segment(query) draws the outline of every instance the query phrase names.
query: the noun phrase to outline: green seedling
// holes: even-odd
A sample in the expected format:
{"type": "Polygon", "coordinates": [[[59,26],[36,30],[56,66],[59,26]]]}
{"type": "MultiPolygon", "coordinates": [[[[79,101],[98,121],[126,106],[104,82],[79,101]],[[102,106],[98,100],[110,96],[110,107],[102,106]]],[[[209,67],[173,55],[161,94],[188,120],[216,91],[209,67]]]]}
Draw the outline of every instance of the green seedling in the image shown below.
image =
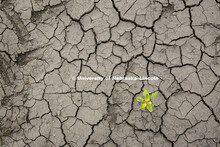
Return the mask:
{"type": "Polygon", "coordinates": [[[143,110],[145,110],[145,106],[151,113],[153,110],[154,104],[152,102],[153,100],[156,96],[158,92],[158,91],[155,92],[150,95],[149,94],[147,90],[144,90],[143,93],[143,98],[141,97],[136,97],[136,100],[141,103],[140,109],[141,108],[143,110]]]}

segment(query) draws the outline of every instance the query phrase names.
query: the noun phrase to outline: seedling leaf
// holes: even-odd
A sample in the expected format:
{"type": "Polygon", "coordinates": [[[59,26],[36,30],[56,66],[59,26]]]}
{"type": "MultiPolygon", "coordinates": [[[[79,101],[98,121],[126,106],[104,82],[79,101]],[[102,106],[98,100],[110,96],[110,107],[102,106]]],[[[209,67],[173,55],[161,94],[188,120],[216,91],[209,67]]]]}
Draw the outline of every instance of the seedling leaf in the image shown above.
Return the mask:
{"type": "Polygon", "coordinates": [[[150,99],[149,95],[146,99],[145,97],[145,101],[148,102],[150,99]]]}
{"type": "Polygon", "coordinates": [[[141,107],[142,111],[143,109],[144,111],[147,104],[145,103],[141,103],[140,109],[141,107]]]}
{"type": "Polygon", "coordinates": [[[150,97],[151,101],[153,101],[156,96],[158,92],[159,91],[154,92],[150,97]]]}
{"type": "Polygon", "coordinates": [[[139,107],[143,110],[145,110],[145,107],[141,108],[143,107],[139,107]]]}
{"type": "Polygon", "coordinates": [[[153,110],[151,105],[147,105],[147,108],[151,113],[153,110]]]}
{"type": "Polygon", "coordinates": [[[152,103],[147,105],[151,106],[153,109],[154,105],[153,103],[152,103]]]}
{"type": "Polygon", "coordinates": [[[136,97],[136,99],[139,103],[140,102],[144,103],[144,99],[140,97],[136,97]]]}
{"type": "Polygon", "coordinates": [[[143,96],[144,98],[148,98],[149,96],[149,94],[147,90],[144,90],[143,92],[143,96]]]}

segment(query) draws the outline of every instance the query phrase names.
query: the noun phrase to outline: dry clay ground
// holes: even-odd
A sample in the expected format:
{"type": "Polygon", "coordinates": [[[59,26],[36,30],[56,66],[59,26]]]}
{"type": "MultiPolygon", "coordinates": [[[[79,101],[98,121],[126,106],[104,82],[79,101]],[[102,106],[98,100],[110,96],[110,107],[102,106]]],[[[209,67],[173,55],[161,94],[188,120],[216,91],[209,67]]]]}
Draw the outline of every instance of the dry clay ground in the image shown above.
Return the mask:
{"type": "Polygon", "coordinates": [[[100,146],[109,147],[121,146],[126,147],[187,147],[220,147],[220,27],[220,0],[214,0],[1,0],[0,9],[0,102],[0,146],[11,147],[56,147],[60,146],[69,147],[96,147],[100,146]],[[72,76],[89,76],[96,77],[119,76],[123,77],[156,76],[159,80],[146,81],[116,80],[94,80],[90,81],[80,80],[72,80],[72,76]],[[145,88],[151,93],[158,90],[158,95],[153,101],[155,107],[152,113],[140,109],[135,97],[140,96],[145,88]]]}

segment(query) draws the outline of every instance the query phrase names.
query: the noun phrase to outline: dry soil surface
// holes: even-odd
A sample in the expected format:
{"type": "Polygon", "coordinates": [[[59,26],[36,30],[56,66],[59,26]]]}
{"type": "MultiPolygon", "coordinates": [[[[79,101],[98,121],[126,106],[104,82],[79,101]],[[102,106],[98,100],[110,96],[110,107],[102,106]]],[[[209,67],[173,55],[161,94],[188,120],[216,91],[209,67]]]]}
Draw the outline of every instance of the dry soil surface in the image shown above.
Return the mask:
{"type": "Polygon", "coordinates": [[[220,28],[220,0],[1,0],[0,7],[0,138],[0,146],[7,147],[97,147],[101,146],[106,147],[172,147],[220,147],[220,28]],[[139,108],[140,104],[134,99],[141,95],[145,88],[151,93],[158,90],[158,96],[152,101],[155,105],[153,112],[144,111],[139,108]],[[77,77],[89,77],[87,76],[103,78],[108,77],[125,77],[154,76],[160,78],[157,80],[81,80],[77,77]]]}

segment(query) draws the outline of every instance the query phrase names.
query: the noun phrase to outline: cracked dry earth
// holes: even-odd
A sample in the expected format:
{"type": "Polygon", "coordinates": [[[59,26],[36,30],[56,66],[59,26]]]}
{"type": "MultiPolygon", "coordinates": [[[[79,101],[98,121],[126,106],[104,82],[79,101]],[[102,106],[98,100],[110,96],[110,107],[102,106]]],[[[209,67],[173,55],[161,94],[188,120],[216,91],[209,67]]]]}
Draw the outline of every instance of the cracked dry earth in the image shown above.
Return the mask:
{"type": "Polygon", "coordinates": [[[113,147],[117,146],[128,147],[167,147],[171,146],[178,147],[220,147],[220,29],[220,0],[214,0],[1,0],[0,9],[0,135],[0,146],[7,147],[84,147],[113,147]],[[142,76],[156,76],[160,80],[148,81],[135,81],[121,80],[97,81],[72,80],[72,76],[91,76],[95,77],[120,76],[124,77],[129,76],[137,77],[142,76]],[[158,90],[159,92],[153,102],[155,106],[153,112],[143,111],[139,109],[139,103],[135,101],[135,96],[140,96],[145,88],[151,93],[158,90]]]}

